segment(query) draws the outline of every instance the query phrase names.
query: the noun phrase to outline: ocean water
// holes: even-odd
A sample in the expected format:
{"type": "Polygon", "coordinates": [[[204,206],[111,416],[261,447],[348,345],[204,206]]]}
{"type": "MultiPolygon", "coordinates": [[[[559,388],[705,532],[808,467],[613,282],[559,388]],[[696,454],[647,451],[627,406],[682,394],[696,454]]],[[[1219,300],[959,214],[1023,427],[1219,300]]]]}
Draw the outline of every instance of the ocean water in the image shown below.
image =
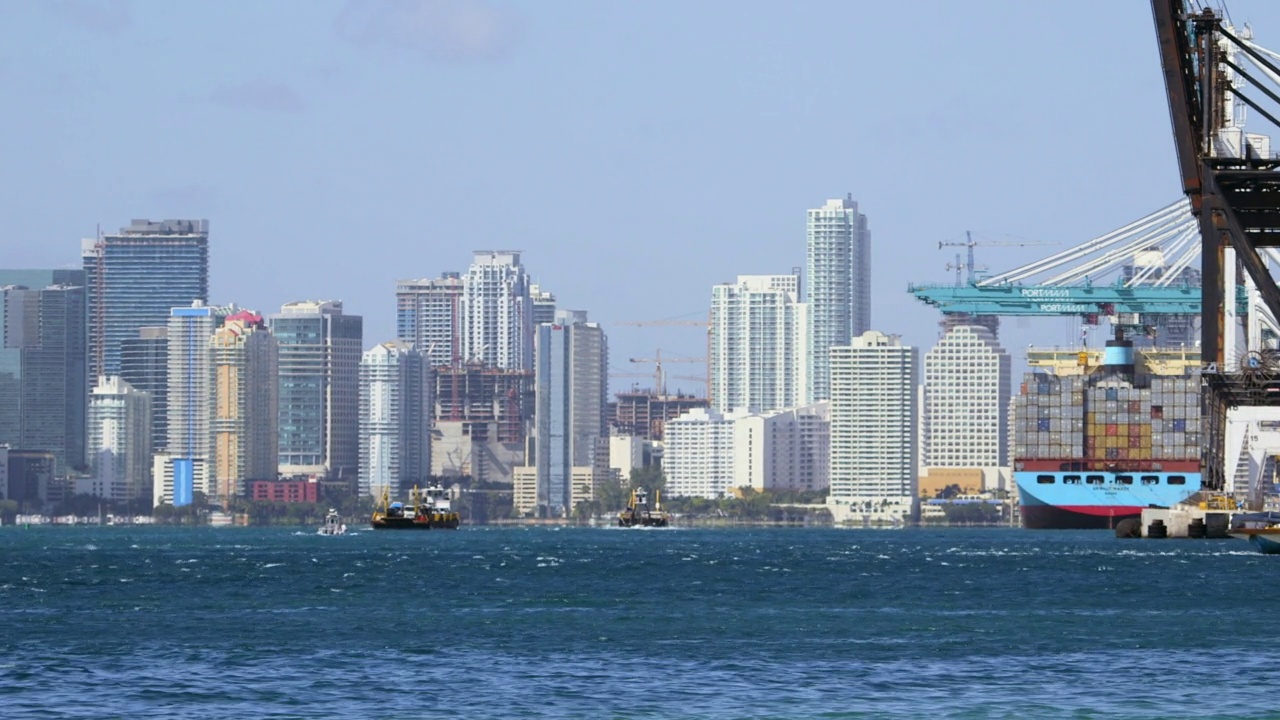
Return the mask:
{"type": "Polygon", "coordinates": [[[467,528],[452,532],[359,532],[336,538],[283,529],[63,528],[0,529],[0,718],[415,718],[426,717],[505,718],[1280,717],[1279,557],[1256,554],[1244,541],[1116,540],[1108,532],[1038,532],[1006,529],[962,530],[467,528]]]}

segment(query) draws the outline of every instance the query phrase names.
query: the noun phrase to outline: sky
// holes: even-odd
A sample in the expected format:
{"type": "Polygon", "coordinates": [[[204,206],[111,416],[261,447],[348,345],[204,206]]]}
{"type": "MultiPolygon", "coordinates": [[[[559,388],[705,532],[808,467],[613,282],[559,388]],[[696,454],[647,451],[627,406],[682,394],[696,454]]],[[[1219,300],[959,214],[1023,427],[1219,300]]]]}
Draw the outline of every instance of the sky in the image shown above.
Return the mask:
{"type": "MultiPolygon", "coordinates": [[[[1118,228],[1177,199],[1179,192],[1169,117],[1149,1],[803,0],[785,3],[716,0],[275,0],[266,3],[187,0],[12,0],[0,4],[0,268],[79,267],[80,240],[140,218],[208,218],[211,226],[211,301],[270,312],[299,299],[341,299],[347,312],[364,316],[366,347],[395,338],[395,280],[465,270],[475,249],[518,249],[535,282],[607,328],[615,389],[646,381],[653,366],[629,358],[706,356],[703,328],[619,322],[706,318],[712,285],[746,274],[786,273],[805,264],[805,210],[851,193],[872,230],[872,325],[925,349],[938,338],[937,313],[906,294],[907,283],[951,281],[955,250],[937,247],[972,232],[979,241],[1059,243],[1062,247],[977,247],[977,262],[998,272],[1118,228]]],[[[1079,335],[1079,320],[1005,320],[1001,338],[1019,361],[1027,344],[1071,344],[1079,335]]],[[[1280,49],[1280,2],[1233,0],[1228,6],[1236,25],[1251,22],[1259,44],[1280,49]]],[[[700,392],[701,363],[666,363],[670,387],[700,392]]]]}

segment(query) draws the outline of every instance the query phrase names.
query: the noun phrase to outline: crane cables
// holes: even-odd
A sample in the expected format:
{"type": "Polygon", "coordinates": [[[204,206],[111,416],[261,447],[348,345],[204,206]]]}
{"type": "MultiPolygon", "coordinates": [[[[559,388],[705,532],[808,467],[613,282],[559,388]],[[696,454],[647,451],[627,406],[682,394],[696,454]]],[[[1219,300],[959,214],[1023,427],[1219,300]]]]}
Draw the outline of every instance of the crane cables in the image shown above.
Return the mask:
{"type": "MultiPolygon", "coordinates": [[[[1141,251],[1159,249],[1164,250],[1163,244],[1169,241],[1169,248],[1186,241],[1187,234],[1198,232],[1195,218],[1191,215],[1189,199],[1181,199],[1136,221],[1079,245],[1048,257],[980,281],[978,286],[990,286],[1019,283],[1057,271],[1057,275],[1036,284],[1052,286],[1084,281],[1091,275],[1100,275],[1119,268],[1132,260],[1134,254],[1141,251]],[[1098,253],[1103,253],[1079,265],[1075,264],[1098,253]]],[[[1198,243],[1191,243],[1197,256],[1199,251],[1198,243]]],[[[1161,279],[1169,275],[1166,271],[1161,279]]]]}

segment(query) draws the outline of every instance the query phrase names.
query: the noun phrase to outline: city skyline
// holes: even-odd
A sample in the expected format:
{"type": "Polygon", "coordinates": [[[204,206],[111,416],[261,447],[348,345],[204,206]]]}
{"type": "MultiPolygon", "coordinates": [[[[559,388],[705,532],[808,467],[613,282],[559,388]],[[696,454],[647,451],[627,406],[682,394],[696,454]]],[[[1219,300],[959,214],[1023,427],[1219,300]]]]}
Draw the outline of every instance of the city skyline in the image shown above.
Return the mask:
{"type": "MultiPolygon", "coordinates": [[[[563,306],[588,308],[609,332],[617,357],[703,354],[698,328],[615,327],[619,321],[705,316],[705,288],[743,274],[784,272],[803,263],[803,209],[851,192],[875,229],[873,317],[901,317],[891,329],[919,348],[936,341],[936,312],[905,296],[906,282],[945,281],[953,254],[937,249],[938,240],[1018,238],[1072,244],[1121,226],[1178,196],[1163,86],[1145,4],[909,3],[859,8],[859,21],[841,30],[815,26],[813,18],[852,15],[842,2],[728,12],[729,4],[653,2],[610,9],[577,3],[477,2],[482,17],[512,20],[489,44],[440,47],[440,39],[380,35],[336,1],[243,6],[127,4],[114,25],[44,3],[7,4],[1,26],[0,85],[24,100],[24,112],[0,119],[15,188],[0,201],[9,223],[0,243],[11,267],[76,267],[64,246],[135,217],[210,217],[215,239],[210,300],[266,310],[295,299],[334,296],[367,319],[370,342],[396,338],[391,304],[396,280],[464,269],[473,247],[513,247],[524,251],[533,281],[552,291],[563,306]],[[904,16],[915,20],[909,33],[948,61],[905,58],[902,72],[872,72],[901,47],[877,28],[897,26],[904,16]],[[1073,26],[1091,5],[1113,17],[1091,37],[1093,53],[1074,53],[1047,29],[1073,26]],[[89,127],[70,120],[129,97],[165,110],[97,114],[89,127]],[[1018,167],[1017,184],[974,177],[978,167],[1018,167]],[[996,25],[1020,28],[994,45],[966,41],[996,25]],[[841,67],[854,74],[856,92],[831,93],[832,73],[841,67]],[[716,53],[706,53],[701,27],[720,26],[716,53]],[[1108,112],[1073,113],[1080,96],[1108,112]],[[165,30],[176,26],[204,28],[198,39],[165,30]],[[348,248],[340,262],[317,248],[348,248]],[[1025,163],[1028,154],[1056,157],[1054,162],[1025,163]],[[663,33],[632,33],[629,28],[658,26],[663,33]],[[1058,157],[1059,146],[1089,149],[1058,157]],[[994,187],[1007,201],[990,203],[994,187]]],[[[1063,344],[1080,333],[1065,320],[1002,329],[1010,353],[1029,344],[1063,344]]],[[[1280,27],[1280,6],[1240,0],[1231,4],[1235,22],[1253,21],[1263,45],[1277,46],[1267,30],[1280,27]]],[[[999,270],[1036,258],[1036,248],[979,249],[977,262],[999,270]]]]}

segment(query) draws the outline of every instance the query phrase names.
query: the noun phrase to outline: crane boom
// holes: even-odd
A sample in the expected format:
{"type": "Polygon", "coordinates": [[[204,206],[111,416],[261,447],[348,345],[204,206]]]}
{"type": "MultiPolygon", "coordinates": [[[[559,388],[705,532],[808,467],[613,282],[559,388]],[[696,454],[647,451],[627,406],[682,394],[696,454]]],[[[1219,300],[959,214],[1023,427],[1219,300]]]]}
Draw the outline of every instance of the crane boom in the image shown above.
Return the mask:
{"type": "Polygon", "coordinates": [[[950,246],[967,247],[967,258],[968,284],[973,285],[976,281],[976,267],[974,247],[979,245],[991,247],[998,246],[1025,246],[1048,245],[1057,245],[1057,242],[1033,241],[974,241],[970,231],[966,230],[966,242],[953,242],[939,241],[939,249],[950,246]]]}

